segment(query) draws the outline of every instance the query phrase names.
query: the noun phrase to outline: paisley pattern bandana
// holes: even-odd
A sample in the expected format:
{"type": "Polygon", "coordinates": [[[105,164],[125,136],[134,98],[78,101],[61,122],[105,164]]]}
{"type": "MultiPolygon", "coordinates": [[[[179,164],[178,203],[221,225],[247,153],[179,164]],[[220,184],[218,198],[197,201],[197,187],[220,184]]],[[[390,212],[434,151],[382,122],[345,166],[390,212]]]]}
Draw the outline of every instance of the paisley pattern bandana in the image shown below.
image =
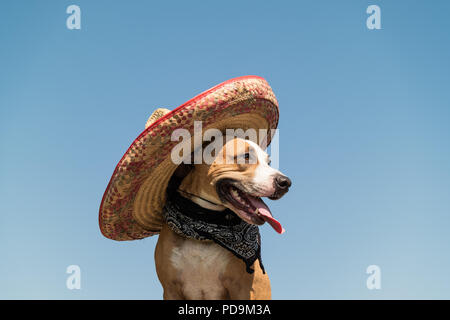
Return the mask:
{"type": "Polygon", "coordinates": [[[204,208],[200,206],[188,199],[181,196],[178,192],[174,191],[169,193],[163,210],[164,217],[168,225],[174,232],[183,237],[202,241],[211,240],[231,252],[237,257],[244,261],[246,265],[246,271],[251,274],[255,271],[251,267],[257,259],[264,274],[265,272],[261,259],[261,239],[258,226],[249,224],[242,220],[232,211],[228,209],[221,211],[216,211],[204,208]]]}

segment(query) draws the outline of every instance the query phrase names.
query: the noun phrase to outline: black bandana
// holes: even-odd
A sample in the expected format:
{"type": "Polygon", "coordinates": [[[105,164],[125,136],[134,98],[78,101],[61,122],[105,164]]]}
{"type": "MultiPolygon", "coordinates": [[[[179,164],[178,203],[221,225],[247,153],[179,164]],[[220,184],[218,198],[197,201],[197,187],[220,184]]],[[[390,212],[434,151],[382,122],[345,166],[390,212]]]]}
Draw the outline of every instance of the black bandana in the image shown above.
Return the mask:
{"type": "Polygon", "coordinates": [[[164,217],[168,225],[173,231],[179,235],[190,239],[201,240],[211,240],[230,251],[236,256],[244,261],[246,265],[246,269],[249,274],[255,271],[250,268],[257,259],[264,274],[265,272],[261,259],[261,242],[259,228],[255,225],[248,224],[237,216],[233,211],[226,209],[223,211],[216,211],[204,208],[185,198],[175,191],[168,194],[168,198],[164,207],[163,212],[164,217]]]}

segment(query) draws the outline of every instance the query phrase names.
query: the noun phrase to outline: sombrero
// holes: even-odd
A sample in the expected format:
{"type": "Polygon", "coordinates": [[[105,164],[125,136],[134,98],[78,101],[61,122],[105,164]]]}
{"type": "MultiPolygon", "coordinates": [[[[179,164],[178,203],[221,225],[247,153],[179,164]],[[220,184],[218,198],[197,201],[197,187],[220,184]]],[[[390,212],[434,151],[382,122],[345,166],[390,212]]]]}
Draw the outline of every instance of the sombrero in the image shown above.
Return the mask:
{"type": "Polygon", "coordinates": [[[108,238],[121,241],[139,239],[154,235],[159,233],[163,224],[162,210],[165,202],[168,183],[178,166],[171,160],[171,150],[180,141],[171,141],[171,134],[177,129],[187,129],[192,135],[194,131],[194,121],[202,121],[202,127],[203,131],[214,128],[223,132],[227,129],[243,129],[268,130],[266,145],[270,143],[272,129],[276,129],[278,122],[278,103],[270,86],[263,78],[255,76],[245,76],[226,81],[200,94],[173,110],[163,109],[158,109],[151,115],[146,124],[145,130],[134,140],[117,165],[102,198],[99,213],[99,223],[102,234],[108,238]]]}

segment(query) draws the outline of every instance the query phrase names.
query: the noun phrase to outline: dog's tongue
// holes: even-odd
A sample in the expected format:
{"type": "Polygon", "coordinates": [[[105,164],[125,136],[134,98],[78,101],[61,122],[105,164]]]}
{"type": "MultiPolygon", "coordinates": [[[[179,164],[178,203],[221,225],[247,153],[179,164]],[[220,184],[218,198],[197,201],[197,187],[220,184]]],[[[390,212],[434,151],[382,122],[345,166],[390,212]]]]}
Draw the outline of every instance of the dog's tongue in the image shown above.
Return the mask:
{"type": "Polygon", "coordinates": [[[285,230],[281,225],[272,215],[268,206],[264,203],[262,199],[253,197],[249,197],[252,204],[255,208],[257,208],[260,215],[266,222],[268,222],[277,233],[282,234],[286,231],[285,230]]]}

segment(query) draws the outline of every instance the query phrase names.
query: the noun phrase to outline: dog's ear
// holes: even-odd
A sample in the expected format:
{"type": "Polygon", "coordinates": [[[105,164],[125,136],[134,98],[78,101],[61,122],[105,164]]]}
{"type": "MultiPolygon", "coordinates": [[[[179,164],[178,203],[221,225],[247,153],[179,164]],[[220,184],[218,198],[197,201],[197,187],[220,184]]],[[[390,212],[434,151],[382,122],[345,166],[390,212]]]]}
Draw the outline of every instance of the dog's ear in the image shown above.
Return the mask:
{"type": "Polygon", "coordinates": [[[169,195],[177,190],[182,181],[187,175],[194,167],[194,165],[181,163],[176,169],[169,181],[166,191],[168,195],[169,195]]]}
{"type": "Polygon", "coordinates": [[[192,164],[187,164],[183,163],[178,166],[173,175],[173,177],[180,179],[182,179],[187,176],[187,175],[194,167],[194,165],[192,164]]]}

